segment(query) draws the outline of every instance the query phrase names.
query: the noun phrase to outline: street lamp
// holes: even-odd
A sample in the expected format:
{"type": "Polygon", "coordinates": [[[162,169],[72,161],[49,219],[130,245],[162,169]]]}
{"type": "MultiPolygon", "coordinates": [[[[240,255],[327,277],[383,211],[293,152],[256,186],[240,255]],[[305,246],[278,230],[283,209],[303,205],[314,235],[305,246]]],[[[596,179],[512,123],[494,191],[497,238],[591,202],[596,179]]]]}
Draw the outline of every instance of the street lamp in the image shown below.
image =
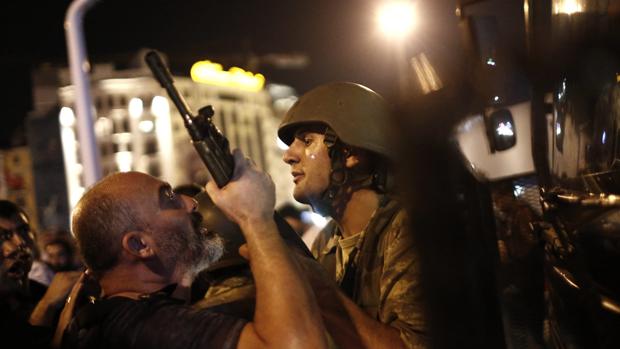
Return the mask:
{"type": "Polygon", "coordinates": [[[403,40],[409,35],[415,26],[416,22],[414,5],[411,1],[405,0],[391,0],[383,3],[377,10],[377,23],[380,31],[390,39],[403,40]]]}
{"type": "Polygon", "coordinates": [[[393,42],[395,48],[396,64],[398,70],[399,90],[402,98],[405,98],[409,90],[408,68],[406,48],[406,43],[408,38],[411,34],[417,22],[414,3],[410,0],[386,0],[377,8],[376,15],[376,20],[379,31],[383,33],[387,38],[393,42]]]}

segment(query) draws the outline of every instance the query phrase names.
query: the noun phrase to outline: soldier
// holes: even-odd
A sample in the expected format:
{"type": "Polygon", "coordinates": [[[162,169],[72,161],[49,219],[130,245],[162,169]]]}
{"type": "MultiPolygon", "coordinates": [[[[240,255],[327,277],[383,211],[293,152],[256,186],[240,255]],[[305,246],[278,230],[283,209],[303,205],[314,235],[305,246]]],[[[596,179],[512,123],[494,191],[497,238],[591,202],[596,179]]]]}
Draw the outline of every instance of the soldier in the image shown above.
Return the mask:
{"type": "MultiPolygon", "coordinates": [[[[289,147],[282,158],[290,166],[295,186],[293,195],[297,201],[311,205],[316,212],[333,218],[316,240],[312,249],[315,256],[346,296],[342,300],[363,345],[373,348],[423,346],[426,341],[426,323],[422,308],[415,248],[411,234],[406,228],[406,213],[392,189],[390,163],[393,154],[388,143],[390,116],[389,107],[383,98],[375,92],[359,84],[347,82],[333,82],[318,87],[304,94],[286,114],[277,134],[289,147]]],[[[339,344],[343,342],[337,338],[343,334],[331,327],[329,332],[339,344]]]]}

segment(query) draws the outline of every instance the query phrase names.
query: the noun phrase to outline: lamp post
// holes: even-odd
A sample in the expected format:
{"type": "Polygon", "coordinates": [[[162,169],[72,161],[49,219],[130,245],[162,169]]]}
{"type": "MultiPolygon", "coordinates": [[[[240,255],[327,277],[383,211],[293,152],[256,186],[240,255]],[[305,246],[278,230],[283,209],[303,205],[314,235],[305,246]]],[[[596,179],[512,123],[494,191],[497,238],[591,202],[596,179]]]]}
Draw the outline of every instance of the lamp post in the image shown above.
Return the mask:
{"type": "Polygon", "coordinates": [[[71,79],[75,88],[75,102],[77,109],[77,120],[81,159],[83,164],[84,184],[85,188],[90,186],[100,179],[102,175],[100,160],[93,127],[94,119],[89,77],[90,67],[87,56],[83,27],[83,19],[86,13],[98,0],[74,0],[67,11],[64,24],[66,36],[71,79]]]}
{"type": "Polygon", "coordinates": [[[408,65],[406,45],[407,41],[415,27],[416,23],[415,8],[414,3],[410,0],[386,0],[377,8],[376,21],[379,29],[386,38],[394,44],[399,85],[399,91],[402,97],[405,97],[410,88],[409,83],[408,65]]]}

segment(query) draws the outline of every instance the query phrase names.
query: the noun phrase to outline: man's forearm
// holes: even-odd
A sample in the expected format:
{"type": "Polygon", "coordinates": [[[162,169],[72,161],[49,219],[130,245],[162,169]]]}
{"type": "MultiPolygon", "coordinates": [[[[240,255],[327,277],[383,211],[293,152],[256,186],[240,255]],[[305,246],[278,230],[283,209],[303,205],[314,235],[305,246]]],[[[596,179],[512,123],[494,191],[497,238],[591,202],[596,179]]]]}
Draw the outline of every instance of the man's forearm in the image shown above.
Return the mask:
{"type": "Polygon", "coordinates": [[[57,306],[46,301],[45,297],[43,297],[36,306],[31,314],[29,319],[29,323],[34,326],[45,327],[52,327],[54,324],[54,317],[58,309],[57,306]]]}
{"type": "Polygon", "coordinates": [[[379,349],[384,348],[388,349],[406,348],[400,336],[400,330],[382,323],[372,318],[338,289],[338,298],[342,303],[354,325],[361,339],[363,345],[368,348],[375,348],[379,349]]]}
{"type": "Polygon", "coordinates": [[[307,281],[293,259],[279,235],[274,220],[247,223],[241,226],[246,236],[248,251],[250,255],[250,265],[254,276],[256,288],[256,308],[254,320],[254,324],[257,334],[266,341],[274,339],[286,341],[289,348],[291,341],[313,348],[319,348],[325,346],[324,329],[318,308],[311,289],[307,281]]]}
{"type": "MultiPolygon", "coordinates": [[[[364,348],[386,348],[393,349],[406,347],[406,343],[402,340],[400,330],[387,324],[382,323],[370,316],[361,308],[345,295],[334,282],[328,277],[324,268],[315,260],[296,254],[295,258],[309,279],[316,296],[323,318],[331,336],[339,347],[343,349],[364,348]]],[[[414,347],[425,347],[425,338],[420,334],[420,338],[413,343],[414,347]]]]}
{"type": "Polygon", "coordinates": [[[330,291],[329,296],[326,291],[319,298],[319,305],[322,315],[330,334],[338,346],[343,349],[354,348],[387,348],[392,349],[407,348],[400,337],[400,330],[382,323],[372,318],[357,305],[339,290],[334,287],[330,291]]]}

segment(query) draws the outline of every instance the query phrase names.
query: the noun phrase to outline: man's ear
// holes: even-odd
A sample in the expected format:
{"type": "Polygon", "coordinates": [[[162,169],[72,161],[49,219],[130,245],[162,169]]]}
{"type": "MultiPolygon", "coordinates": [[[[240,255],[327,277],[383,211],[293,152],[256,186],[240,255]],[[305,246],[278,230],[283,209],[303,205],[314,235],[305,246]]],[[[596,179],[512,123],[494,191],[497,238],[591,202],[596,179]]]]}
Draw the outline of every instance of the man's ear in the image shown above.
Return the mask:
{"type": "Polygon", "coordinates": [[[148,258],[154,256],[155,253],[152,247],[153,245],[153,241],[151,237],[147,235],[143,232],[132,231],[125,234],[122,239],[122,245],[124,250],[130,254],[140,258],[148,258]]]}

